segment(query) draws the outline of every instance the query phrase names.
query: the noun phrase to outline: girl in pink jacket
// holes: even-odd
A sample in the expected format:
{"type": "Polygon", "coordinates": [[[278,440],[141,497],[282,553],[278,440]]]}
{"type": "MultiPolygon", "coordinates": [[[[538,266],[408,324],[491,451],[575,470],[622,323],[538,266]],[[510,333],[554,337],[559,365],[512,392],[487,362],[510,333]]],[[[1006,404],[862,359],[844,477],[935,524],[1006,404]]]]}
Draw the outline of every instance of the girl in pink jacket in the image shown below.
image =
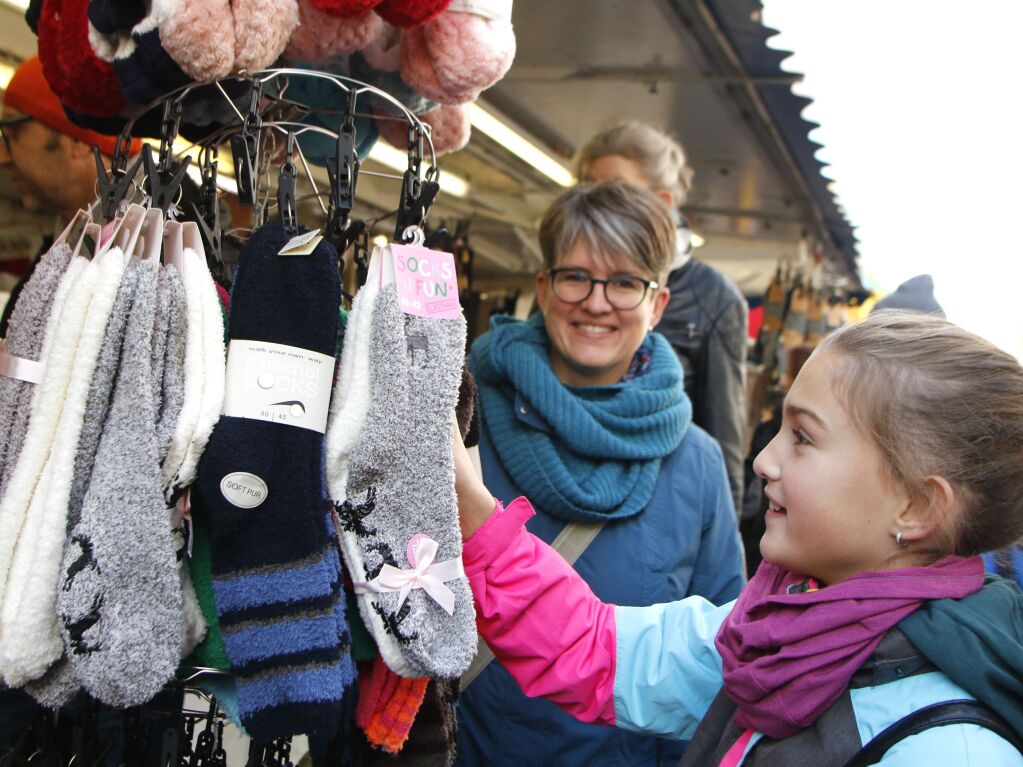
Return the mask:
{"type": "Polygon", "coordinates": [[[1007,353],[939,318],[884,311],[827,338],[803,368],[786,398],[782,431],[755,460],[770,502],[761,548],[765,562],[736,601],[718,608],[699,597],[648,607],[619,607],[599,602],[567,563],[522,527],[533,511],[525,498],[501,509],[478,479],[462,448],[456,444],[456,478],[465,542],[463,558],[476,602],[479,632],[527,695],[547,698],[581,720],[691,741],[683,765],[741,765],[844,764],[887,728],[914,714],[927,720],[921,732],[898,740],[879,756],[881,764],[1023,764],[1016,742],[1023,731],[1023,596],[1004,581],[985,582],[979,553],[1005,545],[1023,535],[1023,368],[1007,353]],[[953,700],[967,709],[927,708],[953,700]]]}

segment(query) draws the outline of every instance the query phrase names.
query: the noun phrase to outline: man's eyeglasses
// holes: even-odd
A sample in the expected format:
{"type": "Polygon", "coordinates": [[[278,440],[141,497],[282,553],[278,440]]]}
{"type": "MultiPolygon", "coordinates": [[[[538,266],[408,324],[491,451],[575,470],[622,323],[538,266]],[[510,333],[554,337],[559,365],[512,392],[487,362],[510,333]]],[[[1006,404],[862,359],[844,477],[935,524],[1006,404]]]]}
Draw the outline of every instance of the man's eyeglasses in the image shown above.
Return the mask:
{"type": "Polygon", "coordinates": [[[0,120],[0,135],[8,151],[10,150],[10,142],[11,136],[8,130],[14,126],[23,124],[34,119],[32,116],[27,115],[15,118],[11,118],[4,120],[0,120]]]}
{"type": "Polygon", "coordinates": [[[548,271],[552,281],[553,292],[557,298],[567,303],[575,304],[584,302],[591,294],[596,283],[602,284],[606,301],[613,307],[620,310],[629,310],[638,307],[646,297],[648,290],[657,290],[658,283],[633,275],[615,275],[606,279],[595,278],[585,270],[570,268],[556,268],[548,271]]]}

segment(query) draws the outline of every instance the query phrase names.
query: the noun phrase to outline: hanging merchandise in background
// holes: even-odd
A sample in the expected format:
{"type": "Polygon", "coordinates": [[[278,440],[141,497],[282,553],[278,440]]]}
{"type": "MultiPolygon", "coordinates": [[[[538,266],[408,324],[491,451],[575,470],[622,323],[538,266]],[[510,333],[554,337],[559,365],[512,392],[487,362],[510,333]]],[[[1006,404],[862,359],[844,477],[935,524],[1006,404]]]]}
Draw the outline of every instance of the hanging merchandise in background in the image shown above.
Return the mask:
{"type": "Polygon", "coordinates": [[[329,356],[296,347],[260,341],[231,340],[228,350],[226,390],[223,413],[227,416],[276,422],[324,433],[326,428],[334,364],[334,360],[329,356]]]}

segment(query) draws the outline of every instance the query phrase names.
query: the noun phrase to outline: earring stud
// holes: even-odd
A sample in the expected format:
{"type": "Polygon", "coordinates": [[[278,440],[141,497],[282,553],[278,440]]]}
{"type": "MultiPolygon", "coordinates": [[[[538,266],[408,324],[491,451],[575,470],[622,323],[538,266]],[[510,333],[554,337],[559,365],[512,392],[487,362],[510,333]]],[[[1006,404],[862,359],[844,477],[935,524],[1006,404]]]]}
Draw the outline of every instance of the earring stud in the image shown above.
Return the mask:
{"type": "Polygon", "coordinates": [[[908,544],[904,539],[903,531],[899,530],[895,537],[896,544],[900,547],[906,547],[908,544]]]}

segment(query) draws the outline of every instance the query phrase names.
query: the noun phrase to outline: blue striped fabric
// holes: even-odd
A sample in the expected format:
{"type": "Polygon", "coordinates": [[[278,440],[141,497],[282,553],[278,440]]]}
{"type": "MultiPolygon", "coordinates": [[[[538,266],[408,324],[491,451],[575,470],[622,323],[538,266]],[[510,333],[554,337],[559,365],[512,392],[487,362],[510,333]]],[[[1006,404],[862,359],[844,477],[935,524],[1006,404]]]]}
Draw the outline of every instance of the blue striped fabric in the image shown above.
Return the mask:
{"type": "MultiPolygon", "coordinates": [[[[340,723],[345,692],[354,679],[349,633],[344,614],[338,549],[333,527],[333,513],[323,474],[323,436],[316,431],[270,422],[221,415],[200,462],[197,479],[192,488],[192,503],[208,516],[210,531],[210,562],[217,615],[231,669],[236,676],[239,713],[245,729],[257,743],[301,733],[331,736],[340,723]],[[269,492],[256,508],[239,508],[226,500],[220,490],[221,479],[234,472],[250,472],[265,481],[269,492]]],[[[291,236],[276,221],[253,233],[246,244],[233,285],[228,330],[228,338],[273,342],[332,356],[336,351],[340,294],[336,251],[323,242],[308,256],[289,259],[276,255],[291,236]]]]}

